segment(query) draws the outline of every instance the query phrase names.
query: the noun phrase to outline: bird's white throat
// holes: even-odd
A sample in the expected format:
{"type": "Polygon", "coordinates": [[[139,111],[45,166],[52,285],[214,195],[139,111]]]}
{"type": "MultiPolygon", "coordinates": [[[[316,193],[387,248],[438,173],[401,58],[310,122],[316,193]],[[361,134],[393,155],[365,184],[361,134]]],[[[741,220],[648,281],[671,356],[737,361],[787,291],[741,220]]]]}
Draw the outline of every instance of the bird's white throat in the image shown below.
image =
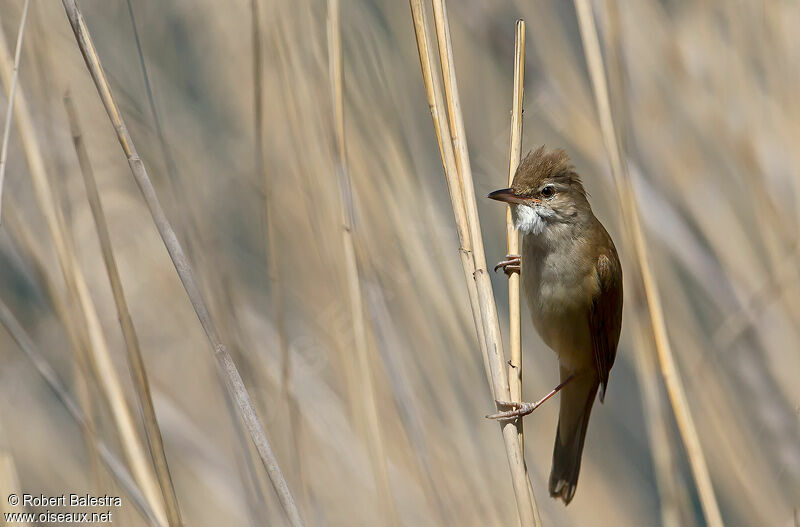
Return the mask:
{"type": "Polygon", "coordinates": [[[545,227],[545,221],[540,215],[539,211],[535,208],[528,205],[520,204],[512,207],[512,213],[516,228],[525,234],[531,234],[538,235],[542,233],[545,227]]]}

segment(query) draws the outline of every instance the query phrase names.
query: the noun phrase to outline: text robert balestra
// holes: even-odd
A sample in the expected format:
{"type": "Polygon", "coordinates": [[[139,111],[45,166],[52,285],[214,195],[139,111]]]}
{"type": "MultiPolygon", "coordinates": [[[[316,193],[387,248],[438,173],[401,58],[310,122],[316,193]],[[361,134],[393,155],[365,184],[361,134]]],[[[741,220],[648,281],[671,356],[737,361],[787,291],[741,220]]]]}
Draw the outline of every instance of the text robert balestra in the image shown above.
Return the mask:
{"type": "Polygon", "coordinates": [[[48,506],[53,507],[57,506],[84,507],[104,507],[109,506],[118,507],[122,506],[122,501],[120,497],[106,495],[76,494],[72,493],[68,494],[65,493],[60,495],[50,496],[43,494],[22,494],[22,505],[36,507],[48,506]]]}

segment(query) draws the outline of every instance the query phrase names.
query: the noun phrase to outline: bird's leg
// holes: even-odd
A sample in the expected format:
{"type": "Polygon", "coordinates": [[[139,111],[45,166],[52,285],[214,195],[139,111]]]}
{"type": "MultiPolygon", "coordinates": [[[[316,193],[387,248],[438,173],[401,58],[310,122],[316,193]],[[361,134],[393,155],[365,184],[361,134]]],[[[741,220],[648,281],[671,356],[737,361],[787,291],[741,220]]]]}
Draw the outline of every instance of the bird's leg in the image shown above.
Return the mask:
{"type": "Polygon", "coordinates": [[[506,258],[507,259],[500,262],[493,268],[496,273],[498,269],[502,268],[505,273],[510,276],[513,272],[520,273],[521,265],[521,260],[520,255],[508,254],[507,253],[506,258]]]}
{"type": "Polygon", "coordinates": [[[541,399],[535,403],[523,402],[510,402],[496,400],[497,406],[510,407],[513,409],[492,414],[485,417],[491,419],[513,419],[527,415],[531,413],[566,386],[575,376],[572,374],[541,399]]]}

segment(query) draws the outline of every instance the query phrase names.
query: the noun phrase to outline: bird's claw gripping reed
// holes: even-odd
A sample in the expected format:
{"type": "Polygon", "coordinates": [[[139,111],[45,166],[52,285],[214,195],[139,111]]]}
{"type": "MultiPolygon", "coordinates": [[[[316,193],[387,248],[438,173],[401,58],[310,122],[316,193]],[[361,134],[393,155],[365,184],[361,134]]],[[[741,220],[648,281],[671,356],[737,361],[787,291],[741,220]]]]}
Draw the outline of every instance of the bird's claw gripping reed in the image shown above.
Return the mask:
{"type": "Polygon", "coordinates": [[[500,268],[508,276],[514,273],[519,273],[521,269],[521,261],[519,255],[507,254],[505,260],[501,261],[493,268],[496,273],[500,268]]]}

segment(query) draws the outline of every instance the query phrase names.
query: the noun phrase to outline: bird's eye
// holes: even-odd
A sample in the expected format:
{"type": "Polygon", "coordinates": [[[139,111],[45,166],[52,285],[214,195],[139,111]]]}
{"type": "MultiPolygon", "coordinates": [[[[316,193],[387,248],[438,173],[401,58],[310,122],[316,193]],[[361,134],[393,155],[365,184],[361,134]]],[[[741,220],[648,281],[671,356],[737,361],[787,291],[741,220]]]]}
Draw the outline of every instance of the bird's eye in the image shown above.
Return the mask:
{"type": "Polygon", "coordinates": [[[544,187],[541,191],[541,195],[546,198],[550,198],[551,197],[555,194],[555,190],[553,186],[549,185],[544,187]]]}

